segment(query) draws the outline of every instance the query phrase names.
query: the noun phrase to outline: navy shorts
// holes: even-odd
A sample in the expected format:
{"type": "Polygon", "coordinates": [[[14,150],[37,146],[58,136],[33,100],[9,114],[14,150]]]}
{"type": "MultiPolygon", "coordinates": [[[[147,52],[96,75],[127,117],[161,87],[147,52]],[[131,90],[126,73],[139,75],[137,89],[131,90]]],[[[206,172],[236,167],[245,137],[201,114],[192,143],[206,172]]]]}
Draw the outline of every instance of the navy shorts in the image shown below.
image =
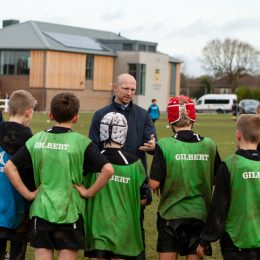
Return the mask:
{"type": "Polygon", "coordinates": [[[75,250],[84,249],[84,231],[83,218],[80,216],[78,220],[74,223],[70,224],[59,224],[51,223],[40,218],[34,217],[32,220],[31,234],[30,241],[30,245],[35,248],[39,248],[54,249],[58,250],[67,249],[75,250]]]}
{"type": "Polygon", "coordinates": [[[195,219],[176,220],[172,220],[168,221],[163,219],[158,216],[157,223],[158,237],[157,246],[157,250],[159,253],[168,252],[175,252],[181,255],[187,255],[196,254],[196,249],[200,241],[200,234],[204,225],[203,221],[195,219]]]}

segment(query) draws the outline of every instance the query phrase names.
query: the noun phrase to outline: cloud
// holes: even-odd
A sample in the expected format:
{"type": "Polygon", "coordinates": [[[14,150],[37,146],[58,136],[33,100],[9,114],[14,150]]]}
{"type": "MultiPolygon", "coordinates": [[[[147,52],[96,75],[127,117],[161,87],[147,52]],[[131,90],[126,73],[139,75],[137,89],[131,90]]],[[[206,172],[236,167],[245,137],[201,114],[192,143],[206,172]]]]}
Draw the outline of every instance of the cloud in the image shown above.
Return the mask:
{"type": "Polygon", "coordinates": [[[124,17],[124,12],[122,10],[118,10],[113,12],[108,12],[106,11],[105,13],[101,14],[101,20],[105,21],[120,20],[124,17]]]}
{"type": "Polygon", "coordinates": [[[166,37],[174,38],[177,37],[175,36],[184,38],[197,37],[204,36],[208,34],[212,34],[217,30],[217,26],[215,24],[199,19],[194,22],[191,23],[186,26],[178,27],[180,28],[171,31],[166,34],[166,37]]]}
{"type": "Polygon", "coordinates": [[[246,17],[242,17],[244,18],[241,18],[229,21],[219,27],[219,32],[236,32],[251,31],[255,31],[257,27],[258,29],[260,26],[260,19],[256,18],[246,17]]]}

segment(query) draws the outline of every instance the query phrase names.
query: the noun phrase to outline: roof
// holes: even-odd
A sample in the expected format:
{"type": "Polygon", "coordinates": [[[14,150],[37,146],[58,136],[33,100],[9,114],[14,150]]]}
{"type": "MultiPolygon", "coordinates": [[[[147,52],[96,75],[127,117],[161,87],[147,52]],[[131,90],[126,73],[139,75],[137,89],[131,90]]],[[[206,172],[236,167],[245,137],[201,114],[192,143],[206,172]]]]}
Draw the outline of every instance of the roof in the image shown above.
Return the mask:
{"type": "Polygon", "coordinates": [[[22,49],[52,50],[72,52],[87,53],[115,56],[115,52],[104,45],[97,41],[97,39],[127,39],[112,32],[98,30],[88,29],[63,25],[33,21],[28,21],[23,23],[19,23],[7,26],[0,30],[0,49],[17,49],[24,50],[22,49]]]}
{"type": "Polygon", "coordinates": [[[179,59],[175,58],[171,56],[169,56],[169,62],[171,63],[175,63],[180,64],[178,63],[183,63],[183,61],[179,59]]]}
{"type": "MultiPolygon", "coordinates": [[[[108,31],[99,30],[77,27],[58,24],[35,21],[28,21],[26,22],[12,24],[0,29],[0,49],[11,50],[53,50],[67,52],[72,52],[94,54],[112,56],[117,56],[116,51],[109,47],[109,43],[114,42],[114,43],[118,42],[131,43],[149,44],[156,47],[157,43],[153,42],[132,40],[115,33],[108,31]]],[[[169,56],[169,62],[174,63],[182,63],[183,61],[177,59],[169,56]]]]}

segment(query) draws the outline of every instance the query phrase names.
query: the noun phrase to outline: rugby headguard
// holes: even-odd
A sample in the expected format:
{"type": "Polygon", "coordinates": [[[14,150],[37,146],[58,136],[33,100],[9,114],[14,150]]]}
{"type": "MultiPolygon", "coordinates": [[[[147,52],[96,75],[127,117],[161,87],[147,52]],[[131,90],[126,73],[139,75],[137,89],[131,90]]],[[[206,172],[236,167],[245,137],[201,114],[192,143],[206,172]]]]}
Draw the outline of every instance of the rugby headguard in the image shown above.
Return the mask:
{"type": "Polygon", "coordinates": [[[168,120],[170,125],[174,123],[179,121],[181,119],[181,115],[184,114],[185,114],[186,117],[192,121],[195,122],[196,118],[195,105],[194,103],[189,97],[185,96],[178,96],[170,98],[167,108],[168,120]]]}
{"type": "Polygon", "coordinates": [[[127,121],[124,115],[123,114],[114,112],[110,112],[105,115],[102,119],[100,125],[100,138],[101,142],[110,141],[112,141],[121,145],[125,143],[127,132],[128,126],[127,121]]]}

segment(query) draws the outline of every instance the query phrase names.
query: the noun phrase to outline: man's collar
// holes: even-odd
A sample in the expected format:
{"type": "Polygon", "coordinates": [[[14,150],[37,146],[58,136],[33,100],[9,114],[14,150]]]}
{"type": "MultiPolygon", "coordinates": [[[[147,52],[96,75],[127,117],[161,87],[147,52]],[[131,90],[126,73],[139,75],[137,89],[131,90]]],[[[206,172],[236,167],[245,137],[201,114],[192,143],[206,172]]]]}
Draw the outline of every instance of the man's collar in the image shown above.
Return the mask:
{"type": "Polygon", "coordinates": [[[132,108],[133,104],[133,102],[131,101],[126,105],[120,104],[115,101],[115,95],[113,98],[113,102],[118,109],[123,110],[128,110],[132,108]]]}

